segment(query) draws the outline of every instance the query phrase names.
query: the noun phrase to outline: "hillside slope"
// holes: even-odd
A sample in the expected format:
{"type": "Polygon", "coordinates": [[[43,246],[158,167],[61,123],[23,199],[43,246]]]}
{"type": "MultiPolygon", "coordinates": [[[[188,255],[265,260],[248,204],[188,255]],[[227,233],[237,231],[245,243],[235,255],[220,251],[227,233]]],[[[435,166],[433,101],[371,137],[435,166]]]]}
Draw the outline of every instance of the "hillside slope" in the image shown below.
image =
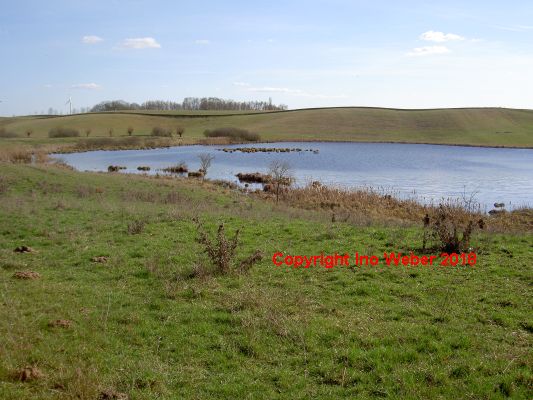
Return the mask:
{"type": "Polygon", "coordinates": [[[0,120],[0,126],[24,136],[26,129],[33,129],[32,136],[44,138],[50,129],[59,126],[76,128],[83,132],[88,128],[92,129],[91,136],[108,136],[109,127],[114,129],[114,136],[124,136],[129,125],[135,129],[134,135],[147,135],[155,125],[167,128],[185,127],[187,137],[201,137],[204,130],[219,127],[234,126],[251,130],[260,134],[263,140],[299,140],[400,142],[496,146],[533,147],[533,110],[493,108],[407,110],[374,108],[322,108],[260,113],[238,113],[204,112],[194,113],[128,112],[81,114],[69,116],[4,118],[0,120]]]}

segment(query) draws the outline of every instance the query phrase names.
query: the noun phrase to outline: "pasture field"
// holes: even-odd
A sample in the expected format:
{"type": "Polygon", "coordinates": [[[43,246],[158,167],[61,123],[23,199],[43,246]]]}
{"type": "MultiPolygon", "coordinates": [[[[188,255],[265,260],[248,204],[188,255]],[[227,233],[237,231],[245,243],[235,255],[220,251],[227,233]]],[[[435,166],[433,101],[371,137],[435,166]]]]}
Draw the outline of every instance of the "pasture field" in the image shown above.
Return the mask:
{"type": "MultiPolygon", "coordinates": [[[[412,221],[351,220],[333,223],[327,211],[308,210],[246,194],[212,182],[172,178],[80,173],[59,166],[0,164],[0,399],[71,399],[124,398],[141,399],[266,398],[274,399],[417,398],[529,399],[533,394],[533,324],[532,261],[533,237],[531,230],[509,233],[477,233],[471,242],[477,254],[477,265],[454,267],[346,267],[297,269],[272,265],[271,256],[278,251],[288,254],[352,253],[421,252],[422,224],[412,221]],[[212,235],[222,221],[229,234],[241,228],[240,259],[259,249],[265,258],[245,273],[222,275],[200,273],[210,265],[198,241],[194,219],[198,217],[212,235]],[[29,270],[40,275],[35,279],[15,279],[15,273],[29,270]],[[15,253],[15,247],[31,246],[31,253],[15,253]]],[[[63,118],[67,121],[89,121],[92,115],[63,118]]],[[[129,115],[110,115],[117,124],[129,115]]],[[[292,114],[278,114],[286,119],[292,114]]]]}
{"type": "Polygon", "coordinates": [[[202,138],[204,130],[225,127],[238,127],[260,134],[263,141],[352,141],[451,144],[486,146],[533,147],[533,110],[488,108],[409,110],[349,107],[293,110],[277,112],[218,112],[214,111],[194,112],[118,112],[79,114],[70,116],[35,116],[7,118],[0,118],[0,127],[19,135],[21,139],[9,139],[9,141],[28,142],[43,140],[54,143],[63,142],[64,139],[48,139],[48,130],[58,127],[78,129],[83,138],[87,129],[91,129],[91,137],[109,136],[109,129],[113,128],[113,137],[126,136],[128,127],[134,128],[133,135],[149,135],[153,127],[158,126],[173,130],[180,125],[185,128],[184,137],[192,141],[202,138]],[[26,138],[27,130],[32,130],[31,138],[26,138]]]}

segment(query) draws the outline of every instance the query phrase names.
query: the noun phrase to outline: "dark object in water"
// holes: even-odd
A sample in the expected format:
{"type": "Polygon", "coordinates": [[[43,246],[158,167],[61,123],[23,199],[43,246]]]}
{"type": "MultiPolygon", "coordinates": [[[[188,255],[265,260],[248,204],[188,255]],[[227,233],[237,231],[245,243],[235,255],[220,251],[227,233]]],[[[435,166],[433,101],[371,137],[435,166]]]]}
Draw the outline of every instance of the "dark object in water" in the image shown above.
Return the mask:
{"type": "Polygon", "coordinates": [[[123,166],[112,165],[108,166],[108,172],[118,172],[120,170],[126,169],[126,167],[124,166],[123,166]]]}

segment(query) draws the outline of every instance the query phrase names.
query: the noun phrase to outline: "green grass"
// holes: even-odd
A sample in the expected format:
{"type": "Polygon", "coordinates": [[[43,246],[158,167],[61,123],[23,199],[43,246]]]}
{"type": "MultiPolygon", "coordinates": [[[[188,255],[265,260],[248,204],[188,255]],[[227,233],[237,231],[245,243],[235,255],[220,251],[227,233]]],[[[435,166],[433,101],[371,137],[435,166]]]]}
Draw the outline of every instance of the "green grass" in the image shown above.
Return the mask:
{"type": "Polygon", "coordinates": [[[0,126],[24,136],[27,129],[33,129],[33,139],[19,140],[24,142],[46,138],[49,130],[58,126],[79,129],[82,137],[86,128],[92,128],[92,136],[108,136],[108,129],[113,127],[115,136],[126,136],[128,126],[134,127],[136,135],[148,135],[155,125],[174,130],[176,126],[186,127],[185,138],[200,139],[204,130],[222,127],[236,127],[260,134],[263,140],[273,141],[284,140],[307,141],[305,140],[396,142],[450,144],[489,146],[533,147],[533,110],[493,108],[406,110],[374,108],[323,108],[276,112],[251,113],[217,112],[134,112],[85,114],[57,117],[25,117],[0,119],[0,126]]]}
{"type": "Polygon", "coordinates": [[[532,234],[475,236],[479,262],[476,267],[436,268],[333,268],[290,269],[274,267],[269,259],[275,251],[296,254],[355,251],[367,254],[415,250],[421,246],[421,231],[415,227],[356,226],[328,221],[330,215],[288,208],[252,198],[205,183],[110,174],[85,174],[52,167],[0,165],[0,399],[96,398],[106,388],[128,394],[132,399],[265,398],[341,398],[531,398],[532,392],[532,234]],[[221,220],[229,232],[242,227],[241,257],[259,248],[267,257],[246,275],[193,278],[186,277],[196,263],[206,262],[196,239],[193,217],[198,215],[213,231],[221,220]],[[46,376],[32,382],[18,382],[11,374],[25,365],[36,365],[46,376]],[[41,273],[41,279],[24,281],[12,278],[14,271],[31,270],[41,273]],[[148,221],[142,233],[128,234],[128,224],[137,220],[148,221]],[[58,319],[72,320],[71,328],[49,327],[48,322],[58,319]],[[36,253],[15,254],[12,249],[23,244],[33,247],[36,253]],[[107,264],[92,263],[92,256],[109,256],[107,264]]]}

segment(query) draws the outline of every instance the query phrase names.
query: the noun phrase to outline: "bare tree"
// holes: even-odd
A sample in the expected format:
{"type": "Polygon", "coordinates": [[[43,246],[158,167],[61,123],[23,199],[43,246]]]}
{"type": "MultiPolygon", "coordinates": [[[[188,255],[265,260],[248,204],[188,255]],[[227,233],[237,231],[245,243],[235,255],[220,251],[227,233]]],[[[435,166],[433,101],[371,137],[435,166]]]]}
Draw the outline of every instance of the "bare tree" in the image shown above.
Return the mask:
{"type": "Polygon", "coordinates": [[[32,135],[33,131],[32,129],[27,129],[26,132],[26,134],[28,138],[32,135]]]}
{"type": "Polygon", "coordinates": [[[183,127],[180,126],[176,128],[176,132],[179,137],[181,138],[185,130],[183,127]]]}
{"type": "Polygon", "coordinates": [[[200,160],[200,170],[203,172],[204,176],[207,175],[207,172],[210,167],[212,162],[215,157],[213,155],[206,153],[203,154],[201,154],[198,156],[200,160]]]}
{"type": "Polygon", "coordinates": [[[113,128],[109,128],[108,132],[110,137],[114,136],[113,135],[114,130],[113,128]]]}
{"type": "Polygon", "coordinates": [[[280,186],[283,185],[289,186],[292,181],[291,168],[290,164],[284,161],[279,160],[275,160],[270,164],[269,173],[272,177],[272,181],[275,186],[276,196],[276,203],[279,199],[280,186]]]}
{"type": "Polygon", "coordinates": [[[134,131],[134,128],[130,126],[130,127],[127,128],[128,137],[129,136],[131,136],[134,131]]]}
{"type": "Polygon", "coordinates": [[[85,131],[86,137],[89,137],[90,133],[91,135],[92,130],[91,128],[87,128],[85,131]]]}

